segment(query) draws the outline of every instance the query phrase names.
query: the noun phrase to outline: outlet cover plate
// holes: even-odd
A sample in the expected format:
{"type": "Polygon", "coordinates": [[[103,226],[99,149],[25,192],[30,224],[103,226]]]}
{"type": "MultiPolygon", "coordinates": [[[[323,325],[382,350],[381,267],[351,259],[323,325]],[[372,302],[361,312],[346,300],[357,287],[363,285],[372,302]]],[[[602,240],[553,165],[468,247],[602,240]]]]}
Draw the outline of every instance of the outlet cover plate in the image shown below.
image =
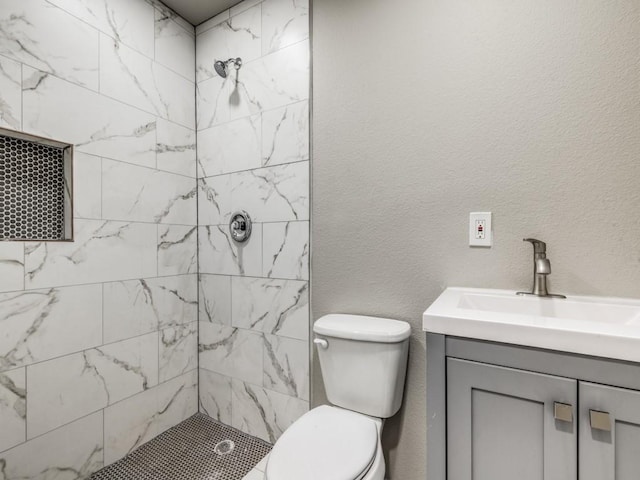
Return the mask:
{"type": "Polygon", "coordinates": [[[471,212],[469,220],[469,246],[487,247],[491,247],[493,238],[492,231],[492,212],[471,212]]]}

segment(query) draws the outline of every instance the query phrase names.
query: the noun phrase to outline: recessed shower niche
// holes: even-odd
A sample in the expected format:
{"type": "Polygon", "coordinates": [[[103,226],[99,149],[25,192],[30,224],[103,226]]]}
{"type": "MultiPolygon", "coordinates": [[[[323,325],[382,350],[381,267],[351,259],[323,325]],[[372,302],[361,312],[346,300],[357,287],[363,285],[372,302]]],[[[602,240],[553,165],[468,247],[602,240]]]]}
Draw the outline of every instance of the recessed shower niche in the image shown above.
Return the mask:
{"type": "Polygon", "coordinates": [[[63,241],[72,239],[72,145],[19,132],[0,128],[0,241],[63,241]]]}

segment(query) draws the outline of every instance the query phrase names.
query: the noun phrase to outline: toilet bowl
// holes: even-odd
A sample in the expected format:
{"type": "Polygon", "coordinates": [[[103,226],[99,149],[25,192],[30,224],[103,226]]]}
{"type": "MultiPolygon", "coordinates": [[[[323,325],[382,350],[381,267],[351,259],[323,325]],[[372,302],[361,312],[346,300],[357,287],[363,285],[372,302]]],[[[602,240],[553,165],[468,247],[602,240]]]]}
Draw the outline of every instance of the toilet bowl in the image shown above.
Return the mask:
{"type": "Polygon", "coordinates": [[[395,414],[400,409],[406,371],[410,325],[401,321],[352,315],[326,315],[314,323],[315,340],[328,399],[332,405],[323,405],[309,411],[290,426],[276,442],[268,460],[265,473],[265,480],[384,480],[385,466],[381,443],[383,420],[395,414]]]}
{"type": "Polygon", "coordinates": [[[277,441],[269,457],[265,474],[265,480],[384,480],[385,468],[380,439],[382,428],[382,420],[337,407],[321,406],[310,411],[298,419],[277,441]]]}

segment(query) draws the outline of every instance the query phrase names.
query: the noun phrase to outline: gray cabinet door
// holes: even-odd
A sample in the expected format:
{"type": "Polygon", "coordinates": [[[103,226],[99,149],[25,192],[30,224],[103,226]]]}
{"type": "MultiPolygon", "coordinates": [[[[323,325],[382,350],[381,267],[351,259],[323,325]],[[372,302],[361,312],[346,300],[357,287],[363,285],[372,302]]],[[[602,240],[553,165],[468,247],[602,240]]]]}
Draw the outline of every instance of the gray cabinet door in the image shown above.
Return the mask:
{"type": "Polygon", "coordinates": [[[640,392],[585,382],[579,382],[580,409],[579,428],[580,480],[638,480],[640,476],[640,392]]]}
{"type": "Polygon", "coordinates": [[[572,406],[563,410],[563,414],[571,413],[572,419],[576,416],[577,380],[569,379],[449,358],[447,364],[447,480],[577,480],[577,438],[575,421],[563,421],[554,419],[554,402],[572,406]]]}

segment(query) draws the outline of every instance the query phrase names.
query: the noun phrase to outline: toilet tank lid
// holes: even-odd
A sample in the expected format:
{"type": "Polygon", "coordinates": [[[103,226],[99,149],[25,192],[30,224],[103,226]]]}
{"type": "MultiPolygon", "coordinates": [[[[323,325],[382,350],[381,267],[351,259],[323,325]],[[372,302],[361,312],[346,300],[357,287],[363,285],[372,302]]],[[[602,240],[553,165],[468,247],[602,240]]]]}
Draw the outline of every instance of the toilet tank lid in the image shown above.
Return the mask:
{"type": "Polygon", "coordinates": [[[397,343],[405,340],[411,335],[411,328],[409,324],[403,321],[384,318],[356,315],[342,314],[329,314],[318,319],[314,324],[314,332],[318,334],[332,337],[364,341],[386,343],[397,343]]]}

